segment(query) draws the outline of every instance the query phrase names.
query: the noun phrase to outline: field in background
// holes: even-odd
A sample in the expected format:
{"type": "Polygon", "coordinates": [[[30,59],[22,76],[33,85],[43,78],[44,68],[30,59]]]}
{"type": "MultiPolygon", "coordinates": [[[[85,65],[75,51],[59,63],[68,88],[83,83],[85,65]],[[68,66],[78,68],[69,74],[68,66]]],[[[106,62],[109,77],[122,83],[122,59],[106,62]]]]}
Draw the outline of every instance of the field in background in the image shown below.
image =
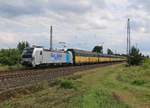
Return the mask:
{"type": "Polygon", "coordinates": [[[146,63],[145,63],[141,66],[126,67],[125,65],[118,65],[103,67],[95,69],[90,70],[85,72],[77,73],[75,75],[64,78],[59,79],[50,84],[49,83],[45,81],[38,85],[37,85],[33,88],[27,89],[23,89],[23,90],[18,92],[14,92],[14,96],[10,99],[2,102],[0,104],[0,108],[52,108],[50,107],[57,108],[150,108],[150,60],[146,60],[146,63]]]}

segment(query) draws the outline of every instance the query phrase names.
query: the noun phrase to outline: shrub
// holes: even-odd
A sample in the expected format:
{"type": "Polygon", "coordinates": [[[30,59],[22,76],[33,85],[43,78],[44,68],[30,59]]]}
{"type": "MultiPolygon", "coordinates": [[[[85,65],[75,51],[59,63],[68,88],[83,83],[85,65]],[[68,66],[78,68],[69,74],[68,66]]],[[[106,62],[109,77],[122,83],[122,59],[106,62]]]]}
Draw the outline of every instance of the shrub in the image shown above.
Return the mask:
{"type": "Polygon", "coordinates": [[[130,56],[128,56],[128,64],[131,65],[138,65],[142,63],[143,59],[142,55],[139,50],[140,49],[138,49],[133,46],[131,49],[130,56]]]}
{"type": "Polygon", "coordinates": [[[60,87],[66,89],[70,89],[75,88],[75,87],[72,81],[71,80],[63,79],[64,80],[60,80],[60,87]]]}
{"type": "Polygon", "coordinates": [[[146,83],[146,81],[142,80],[136,80],[132,81],[132,84],[135,85],[142,85],[146,83]]]}
{"type": "Polygon", "coordinates": [[[1,49],[0,52],[0,64],[5,65],[10,65],[8,66],[18,64],[20,60],[21,56],[21,55],[18,49],[1,49]]]}

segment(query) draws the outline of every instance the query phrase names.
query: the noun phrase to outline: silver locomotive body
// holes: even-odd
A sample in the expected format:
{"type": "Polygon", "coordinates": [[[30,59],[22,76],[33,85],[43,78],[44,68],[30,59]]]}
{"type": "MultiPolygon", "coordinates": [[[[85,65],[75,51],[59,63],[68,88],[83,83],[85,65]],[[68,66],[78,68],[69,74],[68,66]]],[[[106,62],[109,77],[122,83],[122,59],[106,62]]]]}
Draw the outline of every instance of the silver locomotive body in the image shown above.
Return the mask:
{"type": "Polygon", "coordinates": [[[71,64],[73,63],[72,58],[72,53],[69,51],[53,51],[47,50],[43,48],[38,48],[34,47],[36,48],[25,48],[23,52],[22,57],[21,63],[24,65],[31,66],[35,67],[39,65],[43,65],[56,64],[56,65],[58,64],[62,65],[60,64],[71,64]]]}

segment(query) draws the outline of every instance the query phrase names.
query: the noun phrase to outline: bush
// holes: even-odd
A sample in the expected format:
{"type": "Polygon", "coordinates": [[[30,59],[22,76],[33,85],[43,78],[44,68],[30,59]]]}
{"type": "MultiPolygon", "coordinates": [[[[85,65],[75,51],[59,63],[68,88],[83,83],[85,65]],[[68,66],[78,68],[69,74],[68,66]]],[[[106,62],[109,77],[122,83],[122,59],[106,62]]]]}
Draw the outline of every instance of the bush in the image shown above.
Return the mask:
{"type": "Polygon", "coordinates": [[[146,81],[142,80],[135,80],[131,83],[134,85],[142,85],[146,83],[146,81]]]}
{"type": "Polygon", "coordinates": [[[0,64],[5,65],[10,65],[8,66],[13,65],[14,65],[18,64],[21,58],[21,55],[18,49],[1,49],[0,52],[0,64]]]}
{"type": "Polygon", "coordinates": [[[18,43],[17,48],[9,49],[1,49],[0,52],[0,64],[3,65],[10,65],[8,66],[19,64],[21,59],[21,55],[23,50],[25,47],[29,47],[29,43],[27,41],[23,41],[18,43]]]}
{"type": "Polygon", "coordinates": [[[75,88],[75,87],[72,81],[71,80],[63,79],[65,80],[60,80],[60,87],[66,89],[70,89],[75,88]]]}
{"type": "Polygon", "coordinates": [[[133,46],[131,49],[130,56],[128,56],[128,64],[131,65],[140,65],[142,62],[144,58],[143,58],[141,53],[140,53],[139,49],[138,49],[133,46]]]}

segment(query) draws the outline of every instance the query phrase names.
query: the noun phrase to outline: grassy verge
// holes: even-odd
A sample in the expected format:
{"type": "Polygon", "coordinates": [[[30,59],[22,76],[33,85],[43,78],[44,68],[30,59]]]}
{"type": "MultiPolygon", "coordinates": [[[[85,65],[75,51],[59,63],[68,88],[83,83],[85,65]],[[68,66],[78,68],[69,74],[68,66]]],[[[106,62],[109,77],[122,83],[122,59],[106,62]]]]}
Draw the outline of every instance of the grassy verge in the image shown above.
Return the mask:
{"type": "Polygon", "coordinates": [[[4,65],[0,65],[0,71],[5,71],[14,70],[26,68],[24,67],[20,64],[17,64],[12,66],[4,65]]]}
{"type": "Polygon", "coordinates": [[[81,73],[79,72],[72,76],[67,77],[56,80],[52,85],[48,85],[39,90],[38,91],[37,89],[35,93],[32,92],[25,95],[20,94],[19,96],[10,98],[9,100],[4,101],[0,103],[0,108],[55,108],[150,108],[150,62],[149,60],[141,66],[127,67],[124,65],[117,65],[100,68],[95,69],[86,71],[81,73]]]}

